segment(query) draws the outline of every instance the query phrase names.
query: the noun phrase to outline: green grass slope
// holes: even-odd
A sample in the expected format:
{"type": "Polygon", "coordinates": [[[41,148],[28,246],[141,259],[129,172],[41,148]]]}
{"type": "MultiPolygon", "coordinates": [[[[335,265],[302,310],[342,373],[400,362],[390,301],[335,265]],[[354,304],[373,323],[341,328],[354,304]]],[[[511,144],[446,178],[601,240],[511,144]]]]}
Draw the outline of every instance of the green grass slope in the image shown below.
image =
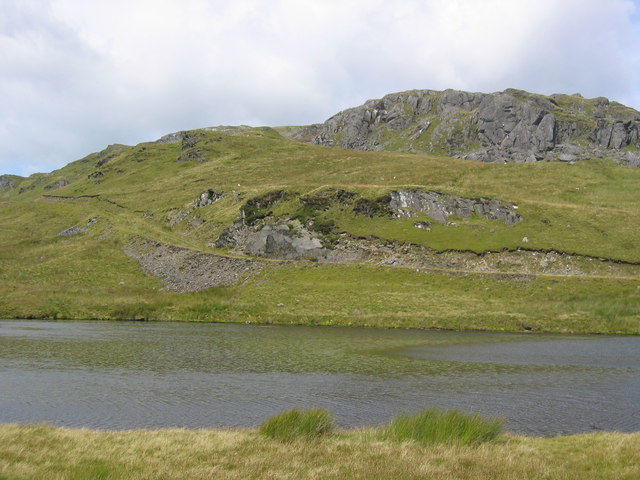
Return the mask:
{"type": "Polygon", "coordinates": [[[0,317],[64,318],[140,318],[164,320],[198,320],[490,329],[640,333],[640,268],[640,243],[637,231],[640,224],[640,170],[597,160],[576,163],[488,164],[436,156],[355,151],[300,144],[286,139],[270,128],[241,129],[191,131],[188,140],[171,143],[146,143],[131,147],[115,145],[48,174],[12,179],[13,187],[0,189],[0,317]],[[349,190],[360,198],[374,200],[397,188],[418,188],[471,198],[493,198],[516,204],[524,220],[513,227],[474,216],[456,221],[456,228],[435,224],[430,231],[413,228],[413,219],[358,215],[353,208],[337,205],[311,212],[316,222],[326,226],[326,238],[336,240],[341,234],[425,246],[435,250],[456,250],[476,252],[529,250],[566,252],[594,260],[607,259],[630,264],[624,277],[608,275],[606,263],[596,275],[537,275],[528,277],[454,271],[429,272],[372,265],[266,260],[259,274],[235,285],[182,294],[165,291],[161,280],[145,274],[137,262],[123,252],[134,236],[202,252],[230,254],[212,246],[223,230],[231,225],[249,200],[280,189],[287,193],[271,210],[273,216],[294,217],[303,207],[301,200],[331,187],[349,190]],[[211,206],[196,208],[193,202],[209,188],[226,195],[211,206]],[[74,225],[83,230],[72,236],[58,235],[74,225]]]}

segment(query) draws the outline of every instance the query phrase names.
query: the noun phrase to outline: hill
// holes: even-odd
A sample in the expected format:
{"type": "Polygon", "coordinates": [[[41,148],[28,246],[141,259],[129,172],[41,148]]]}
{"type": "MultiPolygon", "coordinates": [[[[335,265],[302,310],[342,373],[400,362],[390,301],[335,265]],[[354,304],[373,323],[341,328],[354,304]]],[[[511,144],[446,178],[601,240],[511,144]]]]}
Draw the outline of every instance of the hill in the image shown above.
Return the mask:
{"type": "MultiPolygon", "coordinates": [[[[584,150],[571,161],[477,162],[464,152],[485,140],[453,144],[459,158],[429,152],[368,151],[371,138],[388,135],[389,120],[368,131],[359,150],[296,142],[279,134],[313,142],[326,137],[323,133],[339,116],[322,126],[278,128],[216,127],[175,133],[137,146],[113,145],[48,174],[0,177],[0,317],[190,320],[538,331],[640,333],[640,246],[636,229],[640,222],[640,169],[634,168],[634,110],[609,104],[629,117],[624,148],[598,147],[600,153],[590,155],[583,136],[572,137],[584,150]]],[[[555,142],[548,154],[555,155],[568,144],[555,142]]],[[[408,127],[394,131],[404,146],[408,127]]],[[[574,97],[577,105],[598,102],[574,97]]],[[[370,149],[395,149],[381,142],[370,149]]]]}

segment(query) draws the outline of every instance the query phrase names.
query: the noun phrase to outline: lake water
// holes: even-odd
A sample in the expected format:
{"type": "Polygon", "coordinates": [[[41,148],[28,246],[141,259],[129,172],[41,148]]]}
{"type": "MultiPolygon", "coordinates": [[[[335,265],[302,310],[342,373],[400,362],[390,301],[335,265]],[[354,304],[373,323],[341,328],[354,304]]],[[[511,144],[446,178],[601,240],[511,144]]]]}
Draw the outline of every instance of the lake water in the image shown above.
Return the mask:
{"type": "Polygon", "coordinates": [[[268,417],[287,408],[325,407],[334,413],[340,427],[383,424],[398,412],[414,412],[426,407],[456,408],[485,415],[505,417],[507,430],[534,435],[552,435],[600,430],[640,431],[640,337],[612,337],[442,332],[436,331],[177,323],[28,321],[1,320],[0,325],[0,421],[114,429],[182,427],[257,426],[268,417]]]}

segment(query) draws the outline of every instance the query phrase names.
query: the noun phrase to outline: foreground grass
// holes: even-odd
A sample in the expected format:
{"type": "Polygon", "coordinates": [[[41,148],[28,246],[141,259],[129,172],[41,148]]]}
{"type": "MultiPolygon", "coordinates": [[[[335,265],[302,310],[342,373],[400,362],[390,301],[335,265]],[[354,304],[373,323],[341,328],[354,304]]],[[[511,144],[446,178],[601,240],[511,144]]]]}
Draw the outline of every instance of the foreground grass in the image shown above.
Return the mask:
{"type": "Polygon", "coordinates": [[[0,480],[39,479],[166,479],[173,478],[196,479],[303,479],[307,478],[338,479],[493,479],[640,479],[640,434],[600,433],[551,438],[536,438],[516,436],[502,436],[496,441],[475,446],[434,445],[424,446],[415,442],[400,443],[378,439],[375,430],[348,431],[325,439],[287,443],[267,438],[252,430],[187,430],[173,429],[152,431],[105,432],[38,426],[2,425],[0,429],[0,480]]]}

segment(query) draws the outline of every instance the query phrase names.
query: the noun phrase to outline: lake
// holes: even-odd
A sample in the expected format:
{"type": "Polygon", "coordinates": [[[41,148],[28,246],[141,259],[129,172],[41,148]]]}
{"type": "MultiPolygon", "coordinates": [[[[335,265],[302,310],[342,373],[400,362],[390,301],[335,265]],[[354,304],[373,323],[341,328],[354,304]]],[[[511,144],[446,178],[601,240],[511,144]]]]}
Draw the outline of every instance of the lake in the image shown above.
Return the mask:
{"type": "Polygon", "coordinates": [[[78,321],[40,321],[0,320],[0,422],[37,423],[115,430],[177,426],[192,428],[257,426],[268,417],[288,408],[324,407],[334,413],[340,428],[383,424],[398,412],[413,412],[428,407],[455,408],[506,419],[505,428],[518,433],[546,436],[599,430],[640,431],[640,337],[619,337],[518,334],[223,324],[78,321]]]}

